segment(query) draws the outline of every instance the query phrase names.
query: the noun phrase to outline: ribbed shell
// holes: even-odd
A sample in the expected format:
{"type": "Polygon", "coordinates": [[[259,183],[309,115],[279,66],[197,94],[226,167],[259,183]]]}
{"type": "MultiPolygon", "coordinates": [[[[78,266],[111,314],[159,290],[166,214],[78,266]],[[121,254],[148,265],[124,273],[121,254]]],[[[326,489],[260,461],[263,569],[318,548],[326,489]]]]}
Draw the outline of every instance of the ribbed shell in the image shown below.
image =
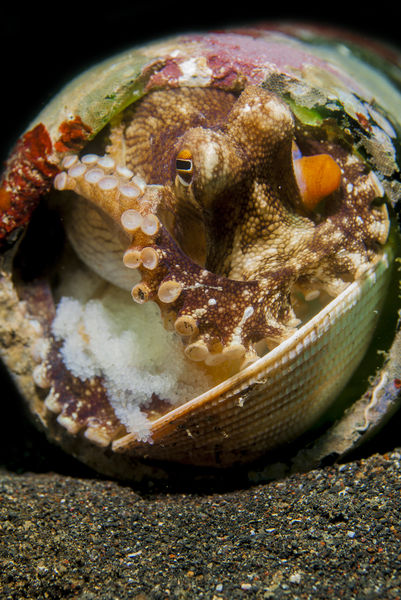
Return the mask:
{"type": "Polygon", "coordinates": [[[352,284],[288,340],[240,373],[154,422],[152,426],[152,444],[141,445],[130,435],[115,441],[112,448],[119,452],[132,450],[156,458],[203,465],[225,465],[252,459],[279,445],[292,440],[305,431],[321,416],[345,385],[364,355],[372,337],[390,278],[389,266],[393,260],[392,249],[388,248],[377,266],[360,281],[352,284]]]}

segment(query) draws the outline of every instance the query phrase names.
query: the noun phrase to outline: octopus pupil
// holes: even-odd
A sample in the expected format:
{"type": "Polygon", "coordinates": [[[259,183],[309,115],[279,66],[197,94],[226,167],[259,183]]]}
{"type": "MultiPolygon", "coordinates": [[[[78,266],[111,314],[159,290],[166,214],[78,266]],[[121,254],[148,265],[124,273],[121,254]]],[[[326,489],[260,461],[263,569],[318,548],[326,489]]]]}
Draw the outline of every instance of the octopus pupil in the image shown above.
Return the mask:
{"type": "Polygon", "coordinates": [[[177,171],[179,171],[190,172],[192,169],[192,161],[188,160],[178,159],[176,161],[176,167],[177,171]]]}

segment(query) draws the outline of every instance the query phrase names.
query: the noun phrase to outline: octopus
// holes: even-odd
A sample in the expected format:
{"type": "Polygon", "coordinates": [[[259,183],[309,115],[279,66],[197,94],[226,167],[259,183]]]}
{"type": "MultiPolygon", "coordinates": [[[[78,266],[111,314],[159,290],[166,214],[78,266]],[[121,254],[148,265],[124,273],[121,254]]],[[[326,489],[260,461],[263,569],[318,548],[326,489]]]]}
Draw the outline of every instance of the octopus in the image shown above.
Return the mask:
{"type": "Polygon", "coordinates": [[[68,237],[81,259],[105,279],[131,292],[133,300],[140,304],[153,300],[159,307],[164,324],[182,337],[184,354],[191,360],[213,366],[228,361],[237,361],[241,368],[258,358],[258,343],[270,349],[293,334],[300,322],[296,305],[322,294],[334,297],[375,263],[389,233],[389,220],[378,178],[343,140],[322,130],[312,135],[301,128],[286,101],[264,87],[248,86],[239,94],[211,88],[184,88],[151,91],[111,122],[104,154],[90,153],[65,156],[62,170],[55,179],[55,188],[70,196],[62,208],[68,237]]]}

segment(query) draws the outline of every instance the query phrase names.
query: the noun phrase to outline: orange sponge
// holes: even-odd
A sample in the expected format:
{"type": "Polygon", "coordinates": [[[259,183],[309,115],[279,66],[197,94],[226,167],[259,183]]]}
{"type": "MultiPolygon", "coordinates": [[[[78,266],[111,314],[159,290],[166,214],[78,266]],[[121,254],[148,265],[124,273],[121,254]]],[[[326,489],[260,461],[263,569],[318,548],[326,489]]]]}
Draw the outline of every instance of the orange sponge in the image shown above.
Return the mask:
{"type": "Polygon", "coordinates": [[[329,154],[320,154],[318,155],[306,156],[294,160],[294,169],[297,181],[305,208],[312,211],[319,203],[319,202],[332,193],[338,188],[341,182],[341,169],[334,159],[329,154]]]}

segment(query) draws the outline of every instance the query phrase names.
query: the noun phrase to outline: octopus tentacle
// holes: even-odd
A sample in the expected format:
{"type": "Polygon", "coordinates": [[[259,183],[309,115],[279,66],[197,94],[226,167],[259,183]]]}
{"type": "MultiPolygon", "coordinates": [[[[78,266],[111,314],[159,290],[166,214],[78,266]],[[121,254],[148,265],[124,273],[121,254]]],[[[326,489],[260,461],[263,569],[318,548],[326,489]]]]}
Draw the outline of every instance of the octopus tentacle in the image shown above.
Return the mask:
{"type": "Polygon", "coordinates": [[[279,298],[273,306],[269,298],[272,292],[273,286],[267,289],[263,283],[256,281],[235,281],[213,273],[192,262],[180,249],[165,228],[161,225],[158,237],[154,240],[157,245],[150,247],[158,256],[158,265],[152,269],[147,269],[143,261],[140,267],[143,280],[132,289],[133,299],[141,303],[148,300],[155,300],[163,314],[174,315],[174,328],[187,342],[186,355],[194,360],[205,360],[207,364],[215,364],[225,358],[236,355],[237,357],[254,354],[252,348],[254,342],[265,337],[286,337],[292,330],[284,324],[282,304],[279,298]]]}
{"type": "Polygon", "coordinates": [[[300,291],[306,300],[314,298],[322,290],[334,296],[377,260],[378,250],[388,236],[389,222],[385,204],[372,204],[382,193],[374,175],[342,145],[327,141],[307,145],[300,139],[301,150],[295,153],[295,122],[289,107],[275,95],[263,89],[250,86],[237,98],[216,90],[168,90],[151,93],[121,121],[111,138],[119,140],[103,158],[90,154],[81,157],[69,156],[64,159],[62,172],[55,179],[56,190],[73,190],[81,199],[72,204],[66,231],[81,258],[115,283],[129,290],[137,303],[153,301],[159,306],[165,324],[183,338],[186,355],[192,360],[214,365],[226,360],[250,361],[256,358],[255,344],[263,339],[270,348],[292,334],[300,321],[294,311],[294,292],[300,291]],[[211,127],[201,111],[209,111],[211,127]]]}
{"type": "Polygon", "coordinates": [[[260,338],[282,339],[292,333],[294,321],[292,310],[288,303],[284,309],[282,294],[273,277],[262,282],[255,281],[236,281],[211,272],[195,263],[184,254],[157,215],[158,205],[163,198],[158,186],[149,186],[143,194],[126,193],[124,186],[133,187],[131,182],[115,174],[113,187],[106,190],[102,179],[88,182],[87,171],[80,168],[85,161],[75,160],[73,170],[64,171],[56,177],[55,186],[57,190],[72,190],[81,197],[93,202],[114,219],[119,213],[119,222],[131,243],[122,254],[122,264],[130,270],[138,270],[143,278],[131,288],[132,297],[138,304],[153,300],[158,304],[164,317],[171,319],[173,313],[175,330],[187,342],[186,355],[195,361],[204,360],[208,364],[216,364],[222,360],[247,357],[247,361],[257,357],[252,345],[260,338]],[[276,294],[276,302],[271,301],[276,294]],[[128,202],[130,207],[124,210],[128,202]]]}

